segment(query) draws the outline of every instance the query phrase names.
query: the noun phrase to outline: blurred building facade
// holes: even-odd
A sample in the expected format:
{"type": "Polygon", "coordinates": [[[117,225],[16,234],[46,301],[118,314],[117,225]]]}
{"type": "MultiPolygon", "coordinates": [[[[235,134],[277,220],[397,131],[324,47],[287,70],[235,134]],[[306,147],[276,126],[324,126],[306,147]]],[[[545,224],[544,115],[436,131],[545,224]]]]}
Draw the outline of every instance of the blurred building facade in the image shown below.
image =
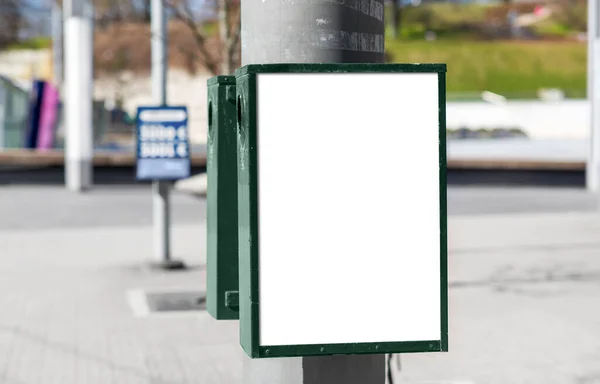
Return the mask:
{"type": "Polygon", "coordinates": [[[21,148],[24,143],[24,131],[26,126],[29,110],[29,92],[21,86],[6,76],[0,76],[0,149],[21,148]]]}

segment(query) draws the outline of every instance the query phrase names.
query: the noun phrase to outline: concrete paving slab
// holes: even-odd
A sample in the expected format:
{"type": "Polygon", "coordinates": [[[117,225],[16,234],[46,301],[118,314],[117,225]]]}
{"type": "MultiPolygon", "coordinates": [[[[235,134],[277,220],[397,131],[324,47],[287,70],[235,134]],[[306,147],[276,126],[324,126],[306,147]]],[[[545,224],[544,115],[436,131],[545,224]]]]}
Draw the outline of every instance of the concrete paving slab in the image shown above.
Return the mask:
{"type": "Polygon", "coordinates": [[[398,376],[401,383],[442,382],[447,380],[480,383],[561,383],[599,380],[598,363],[600,359],[600,308],[596,305],[600,292],[600,245],[597,240],[599,225],[598,214],[568,214],[502,215],[483,217],[454,217],[449,222],[451,247],[450,252],[449,353],[402,355],[402,370],[398,376]]]}
{"type": "MultiPolygon", "coordinates": [[[[15,228],[0,224],[0,383],[78,383],[203,383],[242,383],[242,351],[239,345],[238,323],[234,321],[215,321],[206,313],[165,316],[136,317],[126,294],[131,291],[202,290],[206,288],[205,221],[173,223],[173,253],[196,268],[179,272],[163,272],[144,267],[144,262],[150,253],[152,231],[148,223],[119,222],[117,213],[113,225],[79,225],[78,210],[97,215],[88,205],[100,200],[99,210],[123,210],[119,199],[110,200],[91,194],[71,205],[60,217],[64,225],[37,225],[34,221],[65,211],[67,195],[51,194],[54,203],[43,206],[23,204],[27,199],[36,199],[35,193],[9,189],[0,194],[0,212],[8,212],[8,204],[19,204],[19,212],[30,220],[15,228]]],[[[450,334],[450,353],[402,355],[401,371],[396,373],[397,383],[592,383],[600,381],[600,305],[600,243],[597,239],[600,228],[599,214],[594,211],[514,214],[489,214],[451,215],[449,220],[450,334]]],[[[0,215],[0,222],[10,222],[9,218],[0,215]]],[[[39,190],[41,196],[49,196],[47,191],[39,190]]]]}
{"type": "Polygon", "coordinates": [[[137,318],[127,300],[127,291],[141,287],[148,290],[205,290],[206,276],[203,266],[205,262],[203,226],[183,225],[173,229],[173,250],[191,265],[201,267],[187,271],[166,273],[143,267],[151,245],[151,228],[119,226],[111,228],[52,229],[32,231],[0,231],[4,267],[0,273],[0,305],[3,309],[0,324],[0,382],[57,383],[208,383],[239,382],[241,363],[236,324],[232,322],[216,322],[205,312],[186,315],[137,318]],[[31,366],[41,367],[32,371],[31,366]],[[234,369],[239,361],[240,369],[234,369]]]}

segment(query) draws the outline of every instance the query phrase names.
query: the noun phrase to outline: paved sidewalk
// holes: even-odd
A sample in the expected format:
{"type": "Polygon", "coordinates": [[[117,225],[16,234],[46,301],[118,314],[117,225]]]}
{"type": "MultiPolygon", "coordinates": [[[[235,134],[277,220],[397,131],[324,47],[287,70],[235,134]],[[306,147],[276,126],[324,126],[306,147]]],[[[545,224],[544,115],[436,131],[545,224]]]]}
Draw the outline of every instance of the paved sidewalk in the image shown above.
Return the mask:
{"type": "MultiPolygon", "coordinates": [[[[142,268],[151,253],[151,227],[133,212],[120,214],[126,224],[108,226],[106,212],[101,214],[89,208],[101,200],[100,211],[119,204],[112,193],[74,197],[54,192],[51,207],[41,212],[21,204],[22,209],[10,211],[9,206],[36,196],[32,190],[8,192],[4,190],[0,204],[0,215],[10,212],[36,221],[36,215],[63,214],[55,219],[43,218],[44,225],[26,226],[26,220],[0,219],[17,225],[0,225],[0,384],[80,384],[109,383],[128,384],[241,383],[242,352],[239,346],[237,322],[216,322],[205,313],[136,318],[126,295],[131,290],[205,290],[205,224],[200,217],[196,222],[178,210],[173,232],[173,254],[194,267],[186,272],[161,272],[142,268]],[[75,212],[101,216],[103,226],[90,226],[93,217],[84,222],[75,212]],[[19,199],[13,193],[28,197],[19,199]]],[[[402,370],[396,375],[397,383],[483,383],[487,384],[544,383],[600,384],[600,215],[590,210],[579,212],[450,216],[450,352],[442,354],[415,354],[402,356],[402,370]]],[[[174,195],[174,204],[182,208],[194,203],[174,195]]],[[[132,207],[128,199],[122,210],[132,207]]],[[[40,195],[48,196],[49,191],[39,191],[40,195]]]]}
{"type": "Polygon", "coordinates": [[[594,384],[600,381],[600,213],[519,214],[450,218],[449,223],[450,241],[449,354],[415,354],[402,356],[402,370],[400,376],[402,383],[475,383],[498,384],[540,383],[549,384],[579,383],[594,384]]]}
{"type": "Polygon", "coordinates": [[[151,227],[91,228],[66,230],[10,231],[0,232],[2,266],[0,270],[0,384],[54,383],[58,384],[157,383],[179,384],[188,383],[234,383],[240,380],[241,360],[237,337],[237,324],[233,322],[216,322],[206,314],[135,318],[127,300],[127,291],[133,289],[162,289],[205,290],[204,249],[203,225],[188,225],[175,227],[173,243],[174,254],[196,267],[187,272],[165,273],[142,268],[146,257],[152,253],[149,244],[151,227]]]}

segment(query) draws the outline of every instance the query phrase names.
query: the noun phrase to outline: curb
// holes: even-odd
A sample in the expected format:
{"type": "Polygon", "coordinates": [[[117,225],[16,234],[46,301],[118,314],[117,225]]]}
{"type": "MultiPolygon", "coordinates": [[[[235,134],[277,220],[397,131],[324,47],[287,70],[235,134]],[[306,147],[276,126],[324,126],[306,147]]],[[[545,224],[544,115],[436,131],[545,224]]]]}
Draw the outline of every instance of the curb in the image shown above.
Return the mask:
{"type": "Polygon", "coordinates": [[[196,196],[205,197],[207,190],[207,173],[202,173],[183,180],[177,181],[174,185],[174,191],[181,192],[191,194],[196,196]]]}

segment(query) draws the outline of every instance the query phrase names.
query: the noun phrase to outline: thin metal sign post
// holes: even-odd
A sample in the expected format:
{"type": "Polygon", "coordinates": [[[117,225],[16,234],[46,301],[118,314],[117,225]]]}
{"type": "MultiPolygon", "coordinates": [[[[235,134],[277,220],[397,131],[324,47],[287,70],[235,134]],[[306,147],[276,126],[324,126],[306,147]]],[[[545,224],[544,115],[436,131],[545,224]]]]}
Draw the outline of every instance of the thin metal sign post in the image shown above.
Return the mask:
{"type": "Polygon", "coordinates": [[[61,90],[63,80],[63,12],[60,5],[53,1],[52,6],[52,54],[53,80],[55,85],[61,90]]]}
{"type": "Polygon", "coordinates": [[[588,0],[588,68],[587,97],[590,108],[590,142],[589,153],[586,172],[586,184],[589,191],[596,192],[600,191],[600,7],[596,0],[588,0]]]}
{"type": "MultiPolygon", "coordinates": [[[[180,269],[185,267],[183,262],[171,259],[170,248],[170,203],[169,199],[172,181],[153,179],[152,188],[154,239],[154,264],[159,267],[169,269],[180,269]]],[[[152,0],[151,7],[151,61],[152,89],[153,97],[157,106],[167,106],[167,91],[166,89],[168,65],[167,42],[167,33],[165,11],[163,0],[152,0]]],[[[173,152],[166,152],[162,154],[156,153],[156,156],[170,156],[173,152]]]]}

